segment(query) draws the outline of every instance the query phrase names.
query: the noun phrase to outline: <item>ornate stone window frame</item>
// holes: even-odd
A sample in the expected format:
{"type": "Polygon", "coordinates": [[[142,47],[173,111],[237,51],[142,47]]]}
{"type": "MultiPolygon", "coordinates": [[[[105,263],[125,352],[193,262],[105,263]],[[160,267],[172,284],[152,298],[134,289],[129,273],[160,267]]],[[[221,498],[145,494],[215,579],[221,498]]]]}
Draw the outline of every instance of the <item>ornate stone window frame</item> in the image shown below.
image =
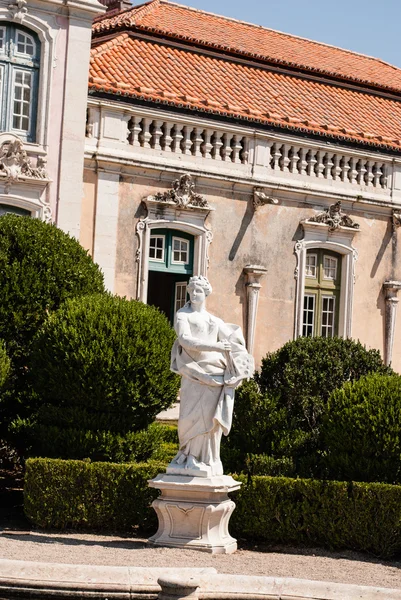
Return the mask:
{"type": "Polygon", "coordinates": [[[147,211],[146,217],[140,219],[136,226],[136,233],[138,240],[136,255],[136,260],[138,264],[138,270],[136,299],[147,303],[149,260],[149,250],[150,236],[156,234],[158,229],[172,229],[182,231],[194,236],[193,274],[206,276],[209,262],[208,250],[213,237],[212,231],[206,227],[205,221],[210,211],[214,209],[209,206],[206,200],[194,192],[194,185],[189,175],[184,175],[174,182],[172,190],[144,198],[142,202],[147,211]],[[190,190],[183,189],[186,184],[190,190]]]}
{"type": "Polygon", "coordinates": [[[305,220],[301,222],[304,234],[304,238],[296,242],[294,251],[296,255],[297,261],[295,272],[296,284],[294,340],[302,335],[303,300],[305,285],[305,277],[306,255],[308,250],[323,248],[335,252],[342,256],[341,273],[341,286],[338,331],[340,337],[350,337],[352,330],[352,320],[353,294],[355,274],[355,264],[358,257],[357,249],[351,244],[358,229],[349,227],[339,226],[333,230],[329,224],[305,220]]]}

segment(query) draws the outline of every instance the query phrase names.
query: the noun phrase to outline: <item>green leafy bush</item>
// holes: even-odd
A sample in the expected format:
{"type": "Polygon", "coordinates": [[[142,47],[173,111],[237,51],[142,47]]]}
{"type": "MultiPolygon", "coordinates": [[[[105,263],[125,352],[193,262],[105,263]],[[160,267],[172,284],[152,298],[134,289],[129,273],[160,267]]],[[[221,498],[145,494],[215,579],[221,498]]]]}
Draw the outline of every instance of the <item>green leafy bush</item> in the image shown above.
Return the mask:
{"type": "Polygon", "coordinates": [[[4,386],[8,380],[10,373],[11,367],[11,363],[6,351],[5,345],[4,341],[0,340],[0,389],[4,387],[4,386]]]}
{"type": "Polygon", "coordinates": [[[112,531],[119,530],[128,532],[137,527],[144,529],[156,529],[157,521],[156,515],[150,505],[157,496],[157,491],[148,487],[147,481],[166,469],[164,464],[156,462],[133,464],[119,464],[83,461],[44,459],[29,459],[26,463],[26,469],[24,491],[24,506],[25,514],[31,522],[40,527],[62,529],[66,528],[97,529],[104,531],[112,531]]]}
{"type": "MultiPolygon", "coordinates": [[[[401,552],[401,486],[373,483],[357,483],[266,477],[233,476],[243,484],[235,496],[236,508],[231,519],[230,528],[239,538],[254,541],[260,540],[272,544],[292,544],[364,551],[388,558],[401,552]]],[[[87,461],[68,461],[48,459],[29,459],[26,464],[24,507],[27,517],[37,526],[48,528],[69,528],[131,531],[135,526],[156,532],[157,520],[150,502],[157,497],[157,491],[148,487],[147,481],[165,470],[166,463],[151,462],[144,464],[91,463],[87,461]]]]}
{"type": "Polygon", "coordinates": [[[401,486],[373,483],[348,483],[344,482],[262,477],[255,477],[250,480],[244,475],[236,478],[242,481],[242,487],[235,497],[236,507],[230,523],[232,532],[239,537],[254,541],[261,540],[269,544],[286,544],[310,546],[320,546],[332,549],[349,549],[372,553],[385,559],[401,553],[401,486]]]}
{"type": "MultiPolygon", "coordinates": [[[[156,309],[141,303],[103,294],[67,300],[58,311],[51,314],[40,330],[35,340],[32,361],[32,378],[34,389],[40,399],[41,405],[32,419],[14,422],[13,427],[14,438],[30,441],[29,455],[65,458],[87,458],[120,461],[139,459],[134,446],[150,443],[149,433],[143,433],[143,439],[131,433],[146,429],[158,412],[168,407],[176,400],[180,379],[170,371],[170,354],[175,335],[165,316],[156,309]]],[[[163,430],[158,430],[160,443],[163,430]]],[[[141,458],[149,458],[142,451],[141,458]]]]}
{"type": "Polygon", "coordinates": [[[323,474],[328,477],[344,480],[394,482],[401,483],[401,377],[397,375],[370,375],[352,383],[345,384],[342,389],[334,391],[328,401],[327,411],[322,428],[322,440],[327,449],[324,458],[324,467],[323,474]]]}
{"type": "Polygon", "coordinates": [[[383,362],[378,351],[368,350],[358,342],[341,338],[303,337],[286,344],[276,352],[268,354],[262,361],[261,369],[250,382],[243,384],[236,395],[232,430],[228,439],[228,446],[231,453],[230,466],[238,470],[245,470],[246,456],[250,454],[263,454],[275,459],[290,458],[294,463],[296,473],[301,476],[314,476],[319,468],[319,453],[322,449],[320,430],[328,399],[333,390],[342,386],[344,382],[357,380],[362,376],[374,372],[385,374],[393,372],[383,362]]]}
{"type": "Polygon", "coordinates": [[[12,362],[12,388],[7,396],[3,397],[0,403],[0,426],[4,425],[17,415],[26,417],[30,415],[31,392],[29,385],[29,360],[33,338],[50,311],[57,309],[65,299],[86,294],[103,292],[103,274],[78,241],[54,226],[35,219],[13,215],[5,215],[0,218],[0,337],[4,339],[12,362]]]}

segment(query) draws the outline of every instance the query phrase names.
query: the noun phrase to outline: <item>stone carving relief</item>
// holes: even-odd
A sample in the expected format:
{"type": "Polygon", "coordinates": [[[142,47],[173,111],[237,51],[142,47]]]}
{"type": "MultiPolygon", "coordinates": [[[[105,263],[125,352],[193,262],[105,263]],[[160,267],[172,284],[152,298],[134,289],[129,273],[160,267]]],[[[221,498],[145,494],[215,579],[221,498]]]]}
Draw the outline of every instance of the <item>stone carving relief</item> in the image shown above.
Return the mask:
{"type": "Polygon", "coordinates": [[[199,208],[210,209],[207,199],[195,192],[195,185],[190,174],[185,174],[180,176],[180,178],[174,181],[172,189],[165,192],[161,192],[157,193],[153,196],[149,196],[145,199],[148,200],[155,201],[161,203],[174,203],[179,208],[199,208]]]}
{"type": "Polygon", "coordinates": [[[317,215],[307,219],[306,223],[321,223],[325,224],[329,226],[329,231],[334,231],[341,227],[346,227],[355,229],[359,229],[360,225],[354,221],[347,215],[342,211],[341,206],[341,200],[330,206],[322,212],[317,214],[317,215]]]}
{"type": "Polygon", "coordinates": [[[9,12],[12,19],[17,21],[22,22],[24,18],[28,11],[27,4],[28,4],[27,0],[16,0],[9,4],[8,7],[9,12]]]}
{"type": "Polygon", "coordinates": [[[392,216],[392,223],[394,228],[397,229],[401,226],[401,212],[394,210],[393,209],[392,216]]]}
{"type": "Polygon", "coordinates": [[[254,188],[253,201],[253,207],[255,211],[261,206],[263,206],[267,204],[272,204],[276,205],[278,204],[278,200],[277,199],[272,197],[267,194],[262,190],[258,188],[256,188],[255,190],[254,188]]]}
{"type": "Polygon", "coordinates": [[[7,187],[13,183],[25,178],[36,179],[47,179],[44,160],[38,156],[36,167],[32,166],[31,161],[21,141],[17,139],[10,139],[3,142],[0,147],[0,177],[4,177],[7,183],[7,187]]]}

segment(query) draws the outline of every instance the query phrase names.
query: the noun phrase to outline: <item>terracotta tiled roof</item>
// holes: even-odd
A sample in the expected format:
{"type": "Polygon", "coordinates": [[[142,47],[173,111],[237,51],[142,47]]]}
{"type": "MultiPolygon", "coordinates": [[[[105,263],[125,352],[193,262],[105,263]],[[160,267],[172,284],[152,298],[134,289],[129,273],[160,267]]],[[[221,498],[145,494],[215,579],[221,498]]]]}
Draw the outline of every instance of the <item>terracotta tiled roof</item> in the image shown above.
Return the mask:
{"type": "Polygon", "coordinates": [[[140,99],[249,120],[302,131],[401,150],[401,102],[375,94],[328,83],[304,77],[282,73],[255,66],[248,66],[228,59],[210,56],[203,53],[137,38],[130,34],[122,32],[92,49],[89,86],[92,91],[131,96],[140,99]]]}
{"type": "Polygon", "coordinates": [[[153,0],[145,4],[134,7],[117,15],[99,17],[94,24],[93,33],[97,34],[125,28],[156,34],[218,50],[237,54],[270,63],[344,79],[401,93],[401,70],[381,60],[254,25],[215,15],[162,0],[153,0]]]}

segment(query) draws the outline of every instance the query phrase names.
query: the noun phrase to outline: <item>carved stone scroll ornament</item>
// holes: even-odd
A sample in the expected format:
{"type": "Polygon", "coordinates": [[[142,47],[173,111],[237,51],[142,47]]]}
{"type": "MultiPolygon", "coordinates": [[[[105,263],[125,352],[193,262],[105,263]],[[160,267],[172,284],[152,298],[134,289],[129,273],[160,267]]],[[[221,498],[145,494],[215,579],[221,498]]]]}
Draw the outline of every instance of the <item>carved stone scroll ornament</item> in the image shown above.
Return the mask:
{"type": "Polygon", "coordinates": [[[16,21],[22,22],[24,18],[28,11],[27,4],[28,4],[27,0],[15,0],[9,4],[8,8],[11,18],[16,21]]]}
{"type": "Polygon", "coordinates": [[[360,225],[352,220],[349,216],[344,213],[341,208],[341,200],[330,206],[322,212],[306,220],[311,223],[321,223],[325,224],[329,226],[329,231],[334,231],[341,227],[346,227],[355,229],[359,229],[360,225]]]}
{"type": "Polygon", "coordinates": [[[13,140],[9,139],[2,143],[0,147],[0,178],[4,177],[8,185],[23,179],[47,179],[44,160],[38,156],[36,167],[31,166],[31,161],[20,140],[13,140]]]}
{"type": "Polygon", "coordinates": [[[262,190],[258,188],[256,188],[255,190],[254,188],[253,203],[253,207],[255,211],[261,206],[263,206],[267,204],[272,204],[276,205],[278,204],[278,200],[268,195],[262,190]]]}
{"type": "Polygon", "coordinates": [[[165,192],[161,192],[157,193],[153,196],[148,196],[145,200],[155,201],[161,203],[174,203],[179,208],[199,208],[210,209],[207,199],[195,192],[195,185],[190,174],[185,174],[180,176],[180,178],[174,181],[172,189],[165,192]]]}
{"type": "Polygon", "coordinates": [[[401,225],[401,212],[399,211],[393,210],[392,215],[392,219],[393,227],[394,229],[398,229],[401,225]]]}

